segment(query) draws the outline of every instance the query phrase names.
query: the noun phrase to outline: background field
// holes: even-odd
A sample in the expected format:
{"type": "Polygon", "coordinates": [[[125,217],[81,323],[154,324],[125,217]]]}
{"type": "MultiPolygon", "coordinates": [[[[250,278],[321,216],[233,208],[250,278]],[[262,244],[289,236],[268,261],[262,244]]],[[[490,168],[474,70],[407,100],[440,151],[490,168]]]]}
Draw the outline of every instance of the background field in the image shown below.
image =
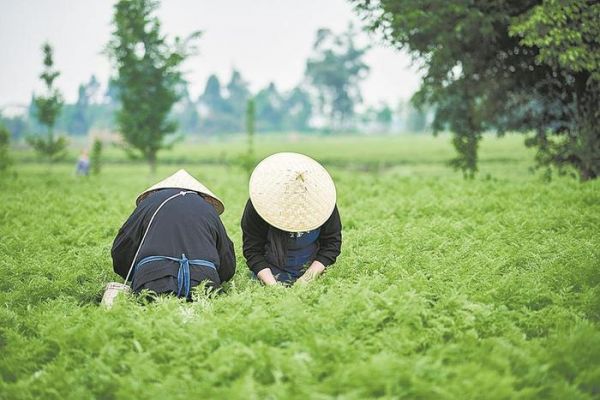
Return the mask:
{"type": "Polygon", "coordinates": [[[550,184],[528,171],[534,155],[523,147],[523,136],[483,139],[479,176],[468,182],[445,165],[454,154],[447,137],[404,136],[393,138],[259,139],[257,146],[259,157],[280,150],[302,151],[325,163],[336,181],[345,244],[339,261],[321,280],[306,288],[266,288],[250,280],[241,254],[239,220],[247,194],[247,173],[232,162],[244,151],[243,142],[181,144],[161,155],[157,176],[150,176],[146,165],[129,162],[118,149],[109,149],[102,175],[76,179],[73,164],[48,165],[35,163],[28,152],[18,153],[14,174],[0,180],[0,398],[123,398],[138,397],[191,398],[492,398],[496,399],[529,398],[583,399],[600,397],[600,182],[579,183],[569,178],[555,178],[550,184]],[[98,307],[104,284],[117,278],[111,269],[110,246],[119,227],[132,210],[139,191],[183,166],[219,195],[227,205],[223,220],[236,245],[238,271],[226,294],[210,298],[199,292],[193,305],[167,298],[146,306],[135,299],[125,299],[110,311],[98,307]]]}

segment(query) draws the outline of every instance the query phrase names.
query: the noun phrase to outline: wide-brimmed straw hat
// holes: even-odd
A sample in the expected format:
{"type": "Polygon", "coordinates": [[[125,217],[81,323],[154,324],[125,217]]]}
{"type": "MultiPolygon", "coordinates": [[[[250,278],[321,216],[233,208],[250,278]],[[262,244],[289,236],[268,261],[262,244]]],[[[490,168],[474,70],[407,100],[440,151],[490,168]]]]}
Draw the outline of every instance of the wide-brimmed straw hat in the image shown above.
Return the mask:
{"type": "Polygon", "coordinates": [[[252,173],[249,184],[249,192],[251,201],[258,214],[270,225],[287,232],[303,232],[315,229],[324,224],[333,212],[336,202],[336,190],[333,180],[324,167],[310,157],[296,153],[278,153],[268,157],[259,163],[252,173]]]}
{"type": "Polygon", "coordinates": [[[161,189],[170,188],[190,190],[201,194],[207,202],[214,206],[218,214],[222,214],[224,211],[224,206],[222,201],[205,186],[183,169],[181,169],[170,176],[147,189],[139,195],[136,201],[136,205],[148,195],[152,192],[161,189]]]}

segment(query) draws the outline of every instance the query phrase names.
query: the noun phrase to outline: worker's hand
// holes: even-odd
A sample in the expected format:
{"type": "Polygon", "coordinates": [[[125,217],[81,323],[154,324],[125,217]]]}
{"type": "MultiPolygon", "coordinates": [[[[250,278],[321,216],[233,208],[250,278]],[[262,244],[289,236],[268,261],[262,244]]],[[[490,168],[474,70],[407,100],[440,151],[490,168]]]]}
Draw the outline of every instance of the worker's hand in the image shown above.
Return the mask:
{"type": "Polygon", "coordinates": [[[308,284],[314,279],[312,276],[310,277],[305,274],[303,275],[295,281],[295,285],[300,286],[304,286],[308,284]]]}
{"type": "Polygon", "coordinates": [[[300,278],[296,281],[296,284],[301,286],[309,283],[314,280],[320,275],[322,274],[325,269],[325,267],[322,263],[318,261],[314,261],[311,265],[300,278]]]}
{"type": "Polygon", "coordinates": [[[262,283],[267,286],[271,286],[276,285],[278,283],[273,274],[270,268],[265,268],[263,269],[257,273],[257,276],[262,283]]]}

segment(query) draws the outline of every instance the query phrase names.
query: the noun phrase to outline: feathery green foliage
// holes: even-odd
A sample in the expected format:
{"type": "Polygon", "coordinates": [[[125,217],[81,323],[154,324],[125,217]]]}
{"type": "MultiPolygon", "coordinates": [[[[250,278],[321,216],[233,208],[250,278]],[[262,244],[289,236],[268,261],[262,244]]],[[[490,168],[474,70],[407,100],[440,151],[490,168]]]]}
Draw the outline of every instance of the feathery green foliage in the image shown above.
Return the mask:
{"type": "Polygon", "coordinates": [[[521,44],[528,47],[538,48],[539,52],[537,56],[540,61],[558,68],[563,68],[573,73],[589,71],[595,80],[600,82],[600,3],[592,1],[564,0],[547,0],[533,7],[526,13],[516,18],[516,22],[510,27],[510,34],[522,38],[521,44]]]}
{"type": "Polygon", "coordinates": [[[98,179],[80,180],[72,176],[70,166],[58,165],[50,178],[41,165],[19,164],[17,178],[4,181],[0,197],[0,376],[0,399],[62,398],[280,398],[361,399],[370,398],[445,399],[468,398],[503,399],[594,399],[600,392],[600,236],[600,180],[583,184],[561,177],[548,184],[526,171],[533,157],[517,140],[482,138],[480,154],[481,177],[468,182],[448,171],[444,164],[453,154],[447,137],[417,138],[382,144],[374,141],[348,147],[329,139],[323,143],[272,143],[268,149],[299,151],[326,161],[336,183],[344,231],[343,253],[322,279],[307,287],[267,288],[250,279],[242,257],[239,221],[247,196],[247,177],[243,170],[230,166],[189,164],[160,165],[161,178],[183,166],[221,197],[226,205],[223,221],[236,246],[238,272],[224,295],[209,297],[199,292],[191,305],[168,297],[146,305],[125,297],[110,311],[98,306],[104,283],[118,279],[111,269],[110,246],[117,231],[132,210],[137,194],[155,181],[140,164],[107,164],[98,179]],[[380,156],[402,162],[373,170],[340,168],[348,158],[377,161],[380,156]]]}

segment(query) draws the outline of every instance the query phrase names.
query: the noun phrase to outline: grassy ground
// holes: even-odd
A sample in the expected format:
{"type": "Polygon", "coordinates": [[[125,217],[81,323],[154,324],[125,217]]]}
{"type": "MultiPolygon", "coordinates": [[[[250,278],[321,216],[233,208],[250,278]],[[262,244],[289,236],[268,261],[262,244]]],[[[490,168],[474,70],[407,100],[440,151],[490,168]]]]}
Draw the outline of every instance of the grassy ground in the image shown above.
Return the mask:
{"type": "MultiPolygon", "coordinates": [[[[34,163],[17,163],[14,174],[0,179],[0,398],[188,398],[433,398],[511,399],[520,398],[589,399],[600,395],[600,182],[580,183],[563,177],[548,183],[527,171],[533,160],[519,137],[483,140],[480,176],[468,182],[444,165],[454,155],[447,138],[393,138],[259,141],[260,154],[281,150],[302,151],[327,163],[336,182],[344,230],[344,247],[338,263],[319,281],[306,288],[265,288],[250,280],[241,254],[239,220],[247,194],[247,173],[228,163],[243,150],[241,143],[181,146],[164,155],[156,177],[149,176],[146,165],[108,164],[99,177],[74,178],[72,165],[47,166],[34,163]],[[193,305],[167,298],[146,306],[135,299],[125,299],[109,312],[97,306],[105,283],[118,278],[111,270],[110,247],[117,230],[133,208],[135,196],[149,184],[184,166],[226,201],[223,220],[237,247],[238,271],[226,294],[211,299],[199,292],[193,305]]],[[[113,161],[123,160],[113,149],[109,155],[113,161]]]]}
{"type": "MultiPolygon", "coordinates": [[[[258,135],[256,139],[256,155],[260,158],[276,152],[293,150],[304,152],[330,165],[347,168],[371,170],[393,166],[442,166],[455,155],[450,147],[450,136],[444,135],[437,138],[427,135],[363,136],[347,136],[343,137],[314,135],[304,136],[282,135],[258,135]]],[[[172,150],[159,152],[159,162],[166,164],[206,164],[225,165],[233,162],[246,152],[246,139],[240,136],[231,136],[219,140],[193,141],[191,146],[189,143],[177,144],[172,150]]],[[[523,146],[524,139],[521,134],[500,139],[492,136],[483,141],[481,152],[481,165],[500,165],[508,163],[530,162],[531,152],[523,146]]],[[[109,146],[105,151],[104,157],[108,162],[121,163],[132,163],[123,156],[123,151],[116,146],[109,146]]],[[[36,156],[30,149],[18,152],[17,157],[20,162],[36,162],[36,156]]],[[[69,162],[74,163],[79,152],[75,149],[70,152],[69,162]]],[[[86,144],[79,139],[73,147],[84,148],[86,144]]]]}

